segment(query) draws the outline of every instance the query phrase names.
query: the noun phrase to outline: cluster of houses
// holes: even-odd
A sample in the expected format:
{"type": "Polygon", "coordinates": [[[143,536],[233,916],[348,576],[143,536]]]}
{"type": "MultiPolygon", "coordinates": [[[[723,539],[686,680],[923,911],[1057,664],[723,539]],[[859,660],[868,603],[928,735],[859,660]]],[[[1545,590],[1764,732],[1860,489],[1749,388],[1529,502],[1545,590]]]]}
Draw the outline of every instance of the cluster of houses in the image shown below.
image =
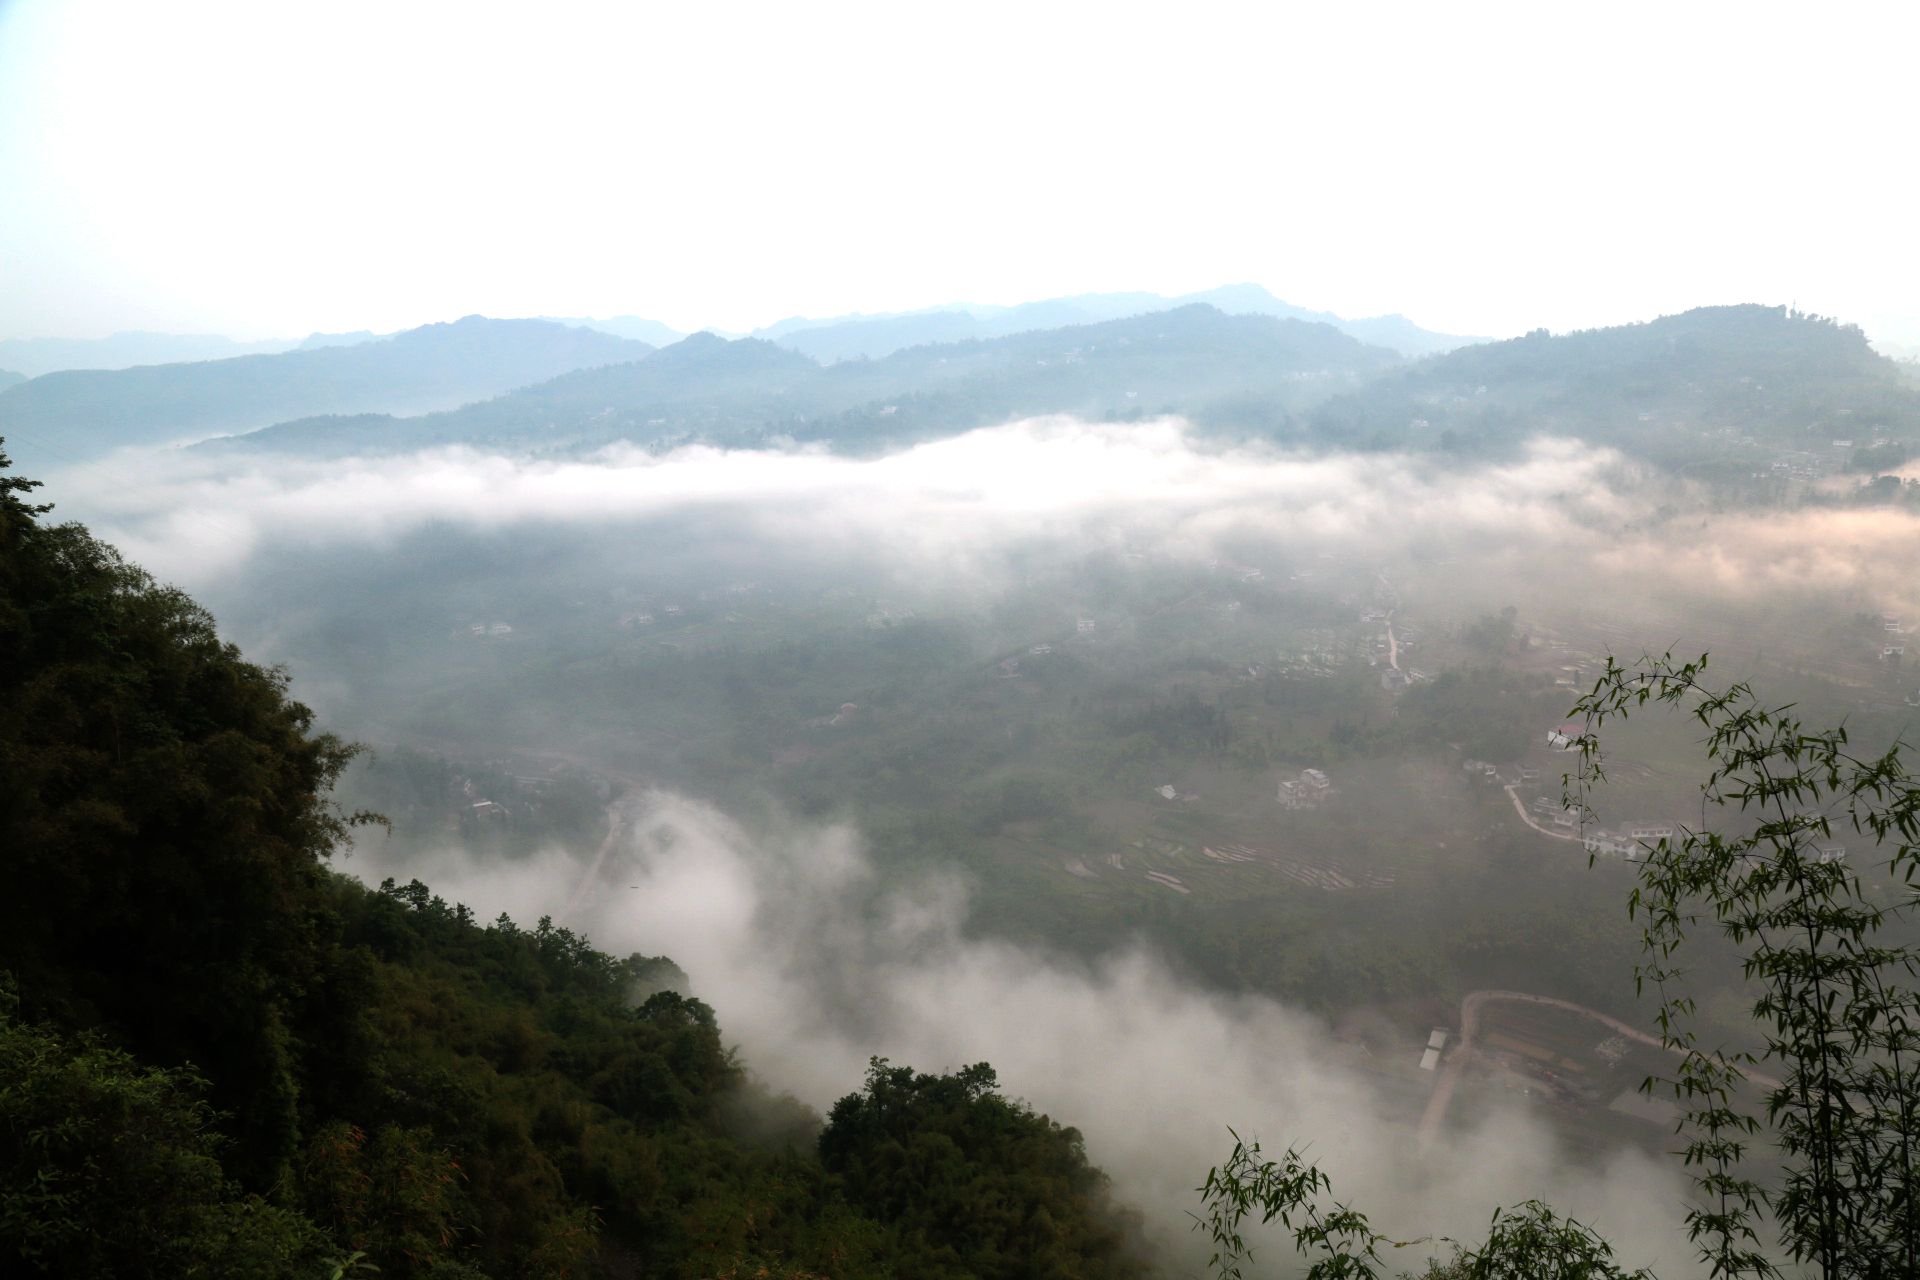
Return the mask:
{"type": "Polygon", "coordinates": [[[1490,762],[1469,758],[1462,761],[1462,768],[1467,772],[1499,785],[1515,785],[1536,782],[1540,777],[1540,769],[1523,766],[1512,766],[1504,767],[1490,762]]]}
{"type": "MultiPolygon", "coordinates": [[[[1833,469],[1833,461],[1826,457],[1808,452],[1794,451],[1774,458],[1769,464],[1766,474],[1775,479],[1814,480],[1822,478],[1833,469]]],[[[1849,447],[1852,441],[1834,441],[1836,448],[1849,447]]]]}
{"type": "Polygon", "coordinates": [[[1539,825],[1562,833],[1568,838],[1578,837],[1586,851],[1598,856],[1637,861],[1662,841],[1670,841],[1676,837],[1678,829],[1674,823],[1660,820],[1632,821],[1611,830],[1593,827],[1581,830],[1583,814],[1579,808],[1541,795],[1530,802],[1526,808],[1539,825]]]}
{"type": "Polygon", "coordinates": [[[1889,615],[1880,615],[1883,642],[1880,651],[1880,660],[1891,666],[1898,666],[1903,662],[1905,651],[1902,623],[1899,618],[1889,615]]]}
{"type": "MultiPolygon", "coordinates": [[[[466,832],[476,826],[512,825],[514,813],[507,805],[481,795],[470,777],[461,780],[457,815],[461,829],[466,832]]],[[[515,776],[511,780],[518,786],[536,795],[544,792],[551,784],[551,778],[523,778],[515,776]]]]}
{"type": "Polygon", "coordinates": [[[1278,668],[1291,675],[1319,678],[1330,677],[1349,664],[1356,656],[1354,638],[1326,628],[1303,632],[1300,637],[1301,648],[1293,652],[1281,652],[1276,655],[1278,668]]]}
{"type": "Polygon", "coordinates": [[[1597,856],[1623,859],[1629,861],[1638,861],[1664,841],[1671,841],[1678,831],[1673,823],[1651,821],[1629,823],[1616,830],[1593,829],[1582,833],[1582,845],[1588,852],[1597,856]]]}
{"type": "Polygon", "coordinates": [[[512,634],[514,629],[510,624],[503,622],[481,622],[471,624],[468,628],[468,634],[475,637],[504,637],[512,634]]]}
{"type": "Polygon", "coordinates": [[[1319,805],[1334,794],[1334,789],[1327,774],[1319,769],[1310,768],[1301,771],[1297,778],[1280,781],[1278,785],[1278,801],[1284,807],[1290,809],[1310,808],[1319,805]]]}
{"type": "MultiPolygon", "coordinates": [[[[1628,823],[1615,831],[1590,830],[1581,834],[1583,848],[1597,856],[1618,858],[1628,861],[1638,861],[1657,848],[1661,842],[1674,840],[1678,833],[1676,824],[1665,822],[1628,823]]],[[[1848,854],[1845,845],[1822,842],[1811,847],[1813,860],[1823,864],[1843,862],[1848,854]]]]}

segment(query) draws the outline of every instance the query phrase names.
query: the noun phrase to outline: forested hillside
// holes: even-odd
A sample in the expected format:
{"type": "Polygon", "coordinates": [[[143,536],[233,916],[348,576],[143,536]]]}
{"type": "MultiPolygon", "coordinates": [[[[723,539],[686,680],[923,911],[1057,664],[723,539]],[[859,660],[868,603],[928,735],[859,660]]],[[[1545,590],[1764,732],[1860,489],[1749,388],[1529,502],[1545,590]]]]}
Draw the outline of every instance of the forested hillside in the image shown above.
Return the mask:
{"type": "Polygon", "coordinates": [[[106,370],[65,370],[33,379],[0,394],[0,431],[16,436],[15,449],[26,459],[38,449],[61,463],[120,447],[249,430],[302,415],[372,411],[422,413],[492,396],[576,369],[636,360],[653,349],[645,344],[547,322],[469,317],[455,322],[425,326],[379,340],[217,360],[106,370]]]}
{"type": "Polygon", "coordinates": [[[1264,429],[1399,362],[1394,352],[1366,345],[1326,325],[1260,316],[1228,316],[1206,305],[1093,324],[905,349],[876,360],[849,360],[823,368],[807,357],[756,337],[732,342],[701,333],[635,364],[582,371],[462,409],[412,418],[319,419],[282,424],[221,447],[274,449],[310,453],[396,452],[452,443],[556,454],[629,441],[656,450],[692,442],[746,448],[781,441],[821,442],[847,451],[874,451],[1027,415],[1058,413],[1131,418],[1181,412],[1213,425],[1264,429]]]}
{"type": "Polygon", "coordinates": [[[1825,455],[1843,440],[1842,462],[1877,438],[1911,439],[1920,434],[1920,398],[1894,362],[1875,352],[1860,329],[1778,307],[1750,305],[1702,308],[1640,324],[1553,335],[1543,330],[1513,340],[1468,347],[1420,362],[1327,403],[1312,415],[1310,436],[1323,445],[1429,449],[1483,456],[1505,456],[1527,437],[1544,432],[1577,436],[1675,466],[1722,460],[1750,470],[1788,449],[1825,455]]]}
{"type": "MultiPolygon", "coordinates": [[[[1438,459],[1512,458],[1539,435],[1578,437],[1702,479],[1718,478],[1743,489],[1768,476],[1811,478],[1847,467],[1871,475],[1920,441],[1920,393],[1900,366],[1875,352],[1859,329],[1769,306],[1708,307],[1642,324],[1467,346],[1413,361],[1319,321],[1220,311],[1199,303],[1125,318],[995,334],[989,324],[957,311],[768,331],[771,337],[731,341],[700,333],[641,360],[571,372],[489,399],[430,414],[328,412],[207,444],[206,449],[345,457],[456,445],[544,457],[580,456],[617,443],[663,452],[688,444],[752,449],[804,444],[869,455],[1016,419],[1055,413],[1119,422],[1175,414],[1211,436],[1316,450],[1406,450],[1438,459]]],[[[1073,300],[1062,300],[1041,313],[1057,324],[1073,300]]]]}
{"type": "Polygon", "coordinates": [[[511,1276],[1121,1276],[1142,1272],[1128,1216],[1114,1208],[1076,1133],[1002,1096],[984,1063],[945,1077],[879,1063],[825,1124],[794,1100],[768,1096],[727,1048],[717,1019],[668,959],[609,956],[552,922],[481,921],[418,882],[368,889],[329,863],[351,819],[331,806],[327,790],[352,753],[286,696],[286,675],[247,663],[189,598],[155,583],[78,526],[50,524],[26,482],[0,470],[0,838],[10,891],[0,899],[0,1243],[8,1274],[56,1276],[511,1276]]]}

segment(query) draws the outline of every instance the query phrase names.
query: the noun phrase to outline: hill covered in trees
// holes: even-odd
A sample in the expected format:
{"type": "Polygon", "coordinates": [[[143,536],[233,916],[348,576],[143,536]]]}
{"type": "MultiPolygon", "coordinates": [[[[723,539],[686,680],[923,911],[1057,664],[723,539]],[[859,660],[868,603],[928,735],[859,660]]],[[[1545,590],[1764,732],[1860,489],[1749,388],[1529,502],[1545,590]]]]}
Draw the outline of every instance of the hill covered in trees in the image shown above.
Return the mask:
{"type": "Polygon", "coordinates": [[[1113,1206],[1076,1133],[1001,1095],[987,1065],[934,1076],[879,1062],[825,1123],[793,1099],[770,1097],[726,1047],[716,1015],[663,957],[611,957],[551,921],[483,923],[418,882],[368,889],[328,862],[349,823],[326,793],[352,752],[286,696],[286,675],[247,663],[192,600],[154,582],[78,526],[49,524],[26,483],[0,470],[0,837],[11,891],[0,900],[0,1250],[15,1275],[384,1276],[1124,1276],[1143,1272],[1129,1216],[1113,1206]]]}
{"type": "Polygon", "coordinates": [[[398,453],[451,444],[547,458],[583,455],[616,443],[661,452],[688,445],[748,448],[808,445],[867,455],[1025,417],[1058,413],[1114,422],[1177,414],[1214,437],[1322,451],[1407,451],[1442,459],[1510,458],[1539,435],[1574,436],[1701,479],[1723,478],[1746,488],[1771,473],[1813,479],[1847,468],[1871,475],[1906,458],[1920,435],[1920,391],[1905,368],[1874,351],[1859,329],[1772,306],[1707,307],[1642,324],[1465,346],[1411,361],[1318,320],[1249,313],[1230,291],[1216,291],[1236,315],[1205,303],[1063,327],[1023,328],[1076,315],[1067,300],[1041,305],[1003,334],[970,312],[935,312],[817,327],[773,326],[764,336],[730,341],[699,333],[641,360],[575,371],[486,400],[412,417],[390,412],[304,417],[204,448],[323,456],[398,453]]]}
{"type": "Polygon", "coordinates": [[[1399,363],[1399,357],[1320,324],[1258,316],[1229,316],[1204,305],[1119,320],[906,349],[876,360],[851,360],[827,366],[761,338],[728,341],[701,333],[634,364],[576,372],[484,403],[415,418],[319,419],[283,424],[218,447],[273,449],[306,453],[398,452],[453,443],[551,454],[584,451],[623,441],[655,450],[696,443],[742,448],[783,441],[826,444],[845,451],[871,452],[1022,416],[1052,413],[1128,418],[1178,412],[1220,425],[1270,424],[1399,363]]]}
{"type": "Polygon", "coordinates": [[[1398,370],[1322,405],[1310,417],[1307,435],[1323,445],[1431,449],[1495,457],[1540,432],[1573,435],[1678,467],[1727,454],[1753,462],[1752,449],[1829,451],[1842,439],[1848,452],[1885,436],[1905,440],[1920,436],[1920,395],[1896,363],[1875,352],[1859,328],[1777,307],[1748,305],[1702,308],[1640,324],[1553,335],[1542,329],[1520,338],[1459,349],[1398,370]]]}
{"type": "Polygon", "coordinates": [[[15,437],[15,451],[30,459],[36,446],[62,462],[115,448],[252,429],[296,417],[326,413],[392,412],[421,413],[482,399],[579,368],[636,360],[653,349],[646,344],[544,321],[491,319],[474,315],[452,323],[428,325],[378,340],[224,359],[109,370],[64,370],[29,380],[0,393],[0,431],[15,437]]]}

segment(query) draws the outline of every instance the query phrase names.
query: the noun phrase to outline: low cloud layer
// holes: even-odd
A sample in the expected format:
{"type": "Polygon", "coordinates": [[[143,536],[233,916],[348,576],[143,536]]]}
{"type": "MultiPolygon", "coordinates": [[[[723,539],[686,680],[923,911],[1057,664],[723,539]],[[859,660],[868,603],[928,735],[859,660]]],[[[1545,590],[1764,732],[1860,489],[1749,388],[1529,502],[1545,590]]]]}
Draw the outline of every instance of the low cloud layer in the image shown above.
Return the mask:
{"type": "Polygon", "coordinates": [[[1686,1274],[1686,1250],[1677,1225],[1681,1180],[1674,1166],[1624,1149],[1602,1168],[1576,1167],[1545,1127],[1510,1108],[1423,1149],[1407,1120],[1407,1089],[1357,1070],[1318,1020],[1265,999],[1212,995],[1179,980],[1151,953],[1122,949],[1090,963],[965,934],[966,895],[959,885],[934,881],[882,893],[853,830],[788,824],[776,831],[750,831],[710,808],[668,793],[627,800],[628,832],[598,869],[557,850],[520,863],[479,865],[462,852],[389,866],[378,848],[364,849],[345,865],[363,878],[416,875],[488,915],[503,909],[524,920],[547,912],[611,950],[669,954],[684,967],[756,1074],[821,1109],[858,1086],[870,1053],[932,1071],[990,1060],[1007,1092],[1085,1133],[1090,1156],[1115,1176],[1118,1190],[1176,1251],[1190,1248],[1186,1214],[1199,1206],[1193,1188],[1228,1149],[1227,1125],[1262,1138],[1270,1151],[1300,1143],[1331,1174],[1338,1192],[1399,1237],[1439,1235],[1476,1239],[1494,1205],[1540,1196],[1596,1225],[1637,1261],[1657,1263],[1665,1276],[1686,1274]]]}
{"type": "Polygon", "coordinates": [[[328,545],[379,552],[427,525],[491,531],[523,524],[591,529],[667,520],[699,524],[715,537],[819,556],[884,556],[899,573],[986,586],[1010,545],[1131,546],[1202,557],[1248,539],[1303,557],[1456,563],[1469,592],[1515,600],[1546,592],[1552,605],[1601,596],[1620,603],[1713,599],[1746,604],[1785,592],[1838,592],[1862,606],[1904,611],[1920,605],[1910,566],[1920,562],[1920,521],[1897,512],[1844,510],[1710,516],[1685,493],[1637,479],[1618,455],[1568,439],[1537,439],[1514,462],[1442,470],[1432,459],[1393,454],[1310,455],[1202,444],[1179,419],[1116,425],[1049,417],[980,429],[873,459],[811,451],[731,451],[694,447],[659,456],[619,446],[578,462],[537,462],[457,448],[395,458],[316,461],[181,453],[120,456],[57,476],[50,495],[161,577],[198,591],[283,548],[328,545]]]}
{"type": "Polygon", "coordinates": [[[158,572],[186,580],[223,571],[275,539],[333,540],[377,546],[431,522],[489,527],[537,521],[588,525],[705,512],[738,521],[752,533],[859,547],[885,535],[903,556],[947,559],[988,550],[1010,539],[1079,533],[1091,522],[1122,517],[1205,538],[1244,526],[1322,544],[1420,537],[1434,526],[1498,540],[1543,536],[1574,521],[1620,518],[1627,510],[1604,482],[1615,457],[1568,441],[1539,442],[1519,463],[1435,477],[1414,460],[1395,455],[1306,456],[1267,451],[1201,448],[1178,419],[1115,426],[1051,417],[980,429],[876,458],[856,459],[814,451],[746,451],[691,447],[661,456],[619,446],[582,461],[541,463],[456,448],[394,458],[329,461],[128,454],[62,475],[55,493],[158,572]]]}
{"type": "MultiPolygon", "coordinates": [[[[1536,440],[1511,462],[1444,469],[1429,458],[1390,454],[1306,455],[1205,443],[1176,418],[1122,426],[1051,417],[983,429],[871,459],[804,451],[608,450],[584,461],[536,462],[465,450],[328,463],[176,454],[119,459],[57,477],[49,495],[162,577],[194,590],[246,590],[291,565],[328,563],[336,590],[366,589],[365,609],[388,608],[393,582],[365,572],[427,530],[451,531],[463,554],[444,563],[487,567],[512,542],[539,543],[510,572],[527,574],[547,556],[605,557],[655,573],[684,560],[730,566],[695,578],[726,582],[736,563],[847,566],[924,591],[991,592],[1033,558],[1131,550],[1185,559],[1270,557],[1348,594],[1389,573],[1411,616],[1427,624],[1510,603],[1542,624],[1571,609],[1622,649],[1671,638],[1651,631],[1715,612],[1716,635],[1753,636],[1847,609],[1920,609],[1920,519],[1883,510],[1713,514],[1700,493],[1640,473],[1616,454],[1567,440],[1536,440]]],[[[1674,1165],[1624,1151],[1598,1171],[1564,1153],[1547,1127],[1509,1109],[1424,1150],[1410,1129],[1406,1082],[1363,1069],[1314,1018],[1266,1000],[1215,995],[1182,981],[1154,955],[1124,948],[1093,962],[968,936],[965,886],[926,880],[905,891],[874,876],[855,831],[798,824],[747,826],[682,797],[633,799],[629,832],[596,876],[564,850],[514,864],[477,864],[460,852],[391,867],[370,847],[348,866],[366,878],[417,875],[487,914],[553,915],[611,950],[668,953],[686,967],[755,1071],[820,1108],[857,1086],[870,1053],[934,1071],[988,1059],[1009,1092],[1084,1130],[1091,1154],[1170,1239],[1181,1239],[1204,1170],[1225,1155],[1228,1124],[1280,1146],[1306,1143],[1347,1197],[1398,1237],[1478,1235],[1492,1206],[1540,1196],[1592,1223],[1666,1276],[1687,1274],[1689,1255],[1677,1226],[1682,1181],[1674,1165]]]]}

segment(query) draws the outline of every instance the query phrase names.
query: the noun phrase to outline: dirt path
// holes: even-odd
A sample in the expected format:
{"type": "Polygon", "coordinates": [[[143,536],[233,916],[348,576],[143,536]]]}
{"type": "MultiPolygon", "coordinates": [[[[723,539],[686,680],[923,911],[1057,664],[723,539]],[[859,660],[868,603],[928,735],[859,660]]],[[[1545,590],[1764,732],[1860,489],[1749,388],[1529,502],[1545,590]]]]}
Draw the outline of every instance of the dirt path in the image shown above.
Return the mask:
{"type": "Polygon", "coordinates": [[[1510,799],[1517,814],[1524,823],[1534,830],[1553,839],[1579,842],[1581,838],[1578,834],[1570,834],[1557,832],[1541,825],[1527,811],[1518,794],[1518,784],[1508,784],[1504,788],[1510,799]]]}
{"type": "Polygon", "coordinates": [[[600,877],[603,866],[616,843],[624,825],[623,808],[632,792],[624,791],[614,797],[605,808],[609,829],[600,844],[591,863],[582,874],[567,902],[565,910],[572,917],[600,877]]]}
{"type": "Polygon", "coordinates": [[[365,737],[435,753],[452,760],[464,756],[510,756],[526,761],[572,766],[609,781],[617,788],[604,810],[608,827],[591,861],[576,884],[565,906],[570,916],[582,905],[603,869],[626,824],[625,806],[634,798],[657,785],[654,780],[617,770],[595,758],[545,746],[494,743],[481,746],[416,734],[403,734],[378,726],[368,726],[375,731],[365,737]]]}
{"type": "MultiPolygon", "coordinates": [[[[1600,1023],[1619,1035],[1655,1049],[1667,1049],[1660,1039],[1611,1016],[1563,999],[1505,990],[1483,990],[1470,993],[1462,999],[1459,1038],[1446,1056],[1418,1129],[1421,1142],[1430,1142],[1442,1126],[1461,1075],[1475,1056],[1480,1010],[1486,1004],[1494,1001],[1530,1004],[1555,1008],[1574,1013],[1600,1023]]],[[[1748,1071],[1746,1079],[1763,1087],[1778,1088],[1780,1081],[1768,1076],[1748,1071]]]]}

